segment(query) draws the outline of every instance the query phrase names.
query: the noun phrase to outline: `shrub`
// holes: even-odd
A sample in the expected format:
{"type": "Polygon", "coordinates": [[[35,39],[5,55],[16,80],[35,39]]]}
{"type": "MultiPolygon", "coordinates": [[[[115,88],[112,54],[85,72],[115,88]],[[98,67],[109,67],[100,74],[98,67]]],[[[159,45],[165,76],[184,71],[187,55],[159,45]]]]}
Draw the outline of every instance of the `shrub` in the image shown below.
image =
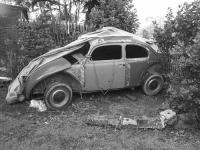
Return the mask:
{"type": "Polygon", "coordinates": [[[166,20],[163,28],[158,26],[155,22],[155,31],[154,36],[157,42],[159,47],[166,53],[170,54],[172,57],[175,53],[179,55],[178,59],[171,58],[171,61],[168,63],[172,66],[175,65],[177,70],[181,65],[183,73],[181,75],[177,74],[176,70],[172,70],[168,75],[170,80],[169,87],[167,91],[167,95],[169,100],[171,104],[171,107],[175,109],[179,112],[183,112],[191,110],[198,110],[200,103],[200,43],[200,27],[199,23],[200,17],[200,0],[196,0],[191,3],[184,3],[179,9],[175,17],[172,15],[172,11],[170,9],[166,17],[166,20]]]}
{"type": "Polygon", "coordinates": [[[65,29],[62,25],[52,24],[44,24],[39,21],[35,21],[37,22],[26,23],[28,22],[23,22],[18,24],[17,29],[17,35],[18,37],[16,42],[12,44],[12,47],[16,47],[11,51],[10,50],[8,54],[7,52],[7,58],[8,62],[7,64],[8,72],[9,76],[15,78],[17,75],[22,69],[25,66],[34,58],[45,53],[54,48],[63,46],[69,43],[77,38],[79,33],[78,32],[76,33],[72,36],[67,35],[65,29]]]}
{"type": "MultiPolygon", "coordinates": [[[[193,41],[193,44],[186,46],[179,44],[179,46],[175,46],[173,50],[179,51],[183,51],[185,55],[181,54],[183,58],[178,60],[179,63],[184,65],[184,70],[186,73],[184,77],[180,76],[176,76],[172,71],[169,75],[170,79],[170,83],[169,87],[167,91],[168,96],[171,103],[172,108],[178,109],[176,110],[183,112],[181,111],[195,110],[199,108],[200,104],[200,53],[200,33],[199,31],[193,41]]],[[[172,62],[172,64],[174,63],[178,63],[176,62],[172,62]]]]}

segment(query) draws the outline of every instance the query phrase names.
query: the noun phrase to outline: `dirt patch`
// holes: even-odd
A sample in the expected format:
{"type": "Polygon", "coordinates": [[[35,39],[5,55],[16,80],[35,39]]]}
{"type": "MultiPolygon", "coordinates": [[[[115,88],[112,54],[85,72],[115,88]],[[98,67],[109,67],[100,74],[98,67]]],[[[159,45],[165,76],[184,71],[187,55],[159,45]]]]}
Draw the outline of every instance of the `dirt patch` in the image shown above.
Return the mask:
{"type": "Polygon", "coordinates": [[[149,117],[155,116],[159,113],[161,104],[165,100],[161,93],[157,96],[145,96],[140,89],[134,91],[128,90],[117,91],[111,92],[104,96],[100,93],[90,94],[85,94],[81,100],[77,94],[73,99],[73,104],[64,111],[58,112],[47,111],[42,113],[37,112],[36,110],[28,107],[29,103],[28,102],[11,105],[7,105],[4,100],[6,92],[6,89],[1,89],[0,94],[0,149],[26,149],[30,150],[34,149],[50,149],[55,150],[78,149],[128,149],[132,150],[135,149],[139,150],[150,149],[156,150],[167,149],[174,150],[181,149],[179,150],[186,149],[191,150],[200,149],[200,134],[199,130],[193,128],[181,130],[174,129],[169,127],[163,130],[150,130],[134,129],[130,127],[120,130],[112,128],[105,128],[86,125],[83,120],[87,115],[96,114],[100,114],[104,115],[108,114],[117,115],[121,115],[125,117],[136,116],[141,116],[145,115],[149,117]]]}

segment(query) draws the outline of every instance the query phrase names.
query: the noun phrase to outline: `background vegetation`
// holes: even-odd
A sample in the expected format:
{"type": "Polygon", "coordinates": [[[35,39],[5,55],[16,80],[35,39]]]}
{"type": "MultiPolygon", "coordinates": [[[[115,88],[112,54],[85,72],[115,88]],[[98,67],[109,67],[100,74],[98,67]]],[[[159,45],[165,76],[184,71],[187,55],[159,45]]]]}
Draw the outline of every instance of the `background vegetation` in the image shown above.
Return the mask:
{"type": "MultiPolygon", "coordinates": [[[[16,38],[10,40],[14,42],[13,48],[7,48],[7,53],[5,62],[12,60],[7,65],[9,75],[14,78],[25,65],[32,59],[54,48],[59,47],[65,45],[74,40],[81,34],[87,32],[95,30],[104,26],[114,26],[125,30],[130,32],[135,33],[138,26],[138,21],[136,11],[133,4],[132,5],[132,0],[102,0],[104,1],[96,0],[62,0],[64,1],[56,0],[12,0],[17,5],[22,6],[26,8],[30,14],[35,13],[36,18],[35,20],[21,21],[12,29],[16,30],[14,34],[16,38]],[[85,13],[85,21],[80,24],[80,17],[85,13]]],[[[28,17],[25,12],[25,18],[29,18],[28,17]]],[[[8,30],[6,34],[10,32],[8,30]]],[[[11,38],[5,37],[9,39],[11,38]]]]}
{"type": "Polygon", "coordinates": [[[197,110],[197,114],[199,109],[200,103],[200,1],[196,0],[191,3],[185,3],[179,7],[179,10],[174,17],[171,9],[169,9],[164,26],[160,28],[156,22],[154,22],[155,27],[154,32],[154,36],[161,50],[169,56],[171,57],[169,62],[171,65],[182,66],[182,75],[178,75],[175,71],[169,72],[168,76],[170,80],[169,81],[169,87],[167,91],[167,95],[171,103],[171,107],[176,109],[179,112],[186,112],[190,110],[197,110]],[[178,59],[173,59],[172,55],[176,55],[178,59]]]}

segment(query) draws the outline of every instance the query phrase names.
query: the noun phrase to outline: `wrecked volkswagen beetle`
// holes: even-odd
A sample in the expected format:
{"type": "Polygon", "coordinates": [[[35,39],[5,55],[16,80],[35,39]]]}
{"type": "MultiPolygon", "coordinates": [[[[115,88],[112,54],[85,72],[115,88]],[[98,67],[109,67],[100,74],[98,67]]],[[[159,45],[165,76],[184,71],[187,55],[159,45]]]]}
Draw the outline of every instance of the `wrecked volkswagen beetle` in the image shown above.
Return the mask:
{"type": "Polygon", "coordinates": [[[131,88],[138,86],[142,86],[144,93],[148,95],[155,95],[163,88],[163,78],[161,72],[162,68],[159,54],[153,46],[148,40],[138,37],[133,34],[127,32],[113,27],[105,27],[96,31],[85,34],[81,36],[75,41],[64,47],[52,50],[32,60],[19,74],[14,81],[10,84],[6,98],[7,103],[13,103],[18,101],[22,101],[33,98],[35,95],[42,94],[44,98],[45,103],[49,109],[61,109],[69,105],[72,99],[73,92],[83,93],[99,91],[105,91],[114,89],[131,88]]]}

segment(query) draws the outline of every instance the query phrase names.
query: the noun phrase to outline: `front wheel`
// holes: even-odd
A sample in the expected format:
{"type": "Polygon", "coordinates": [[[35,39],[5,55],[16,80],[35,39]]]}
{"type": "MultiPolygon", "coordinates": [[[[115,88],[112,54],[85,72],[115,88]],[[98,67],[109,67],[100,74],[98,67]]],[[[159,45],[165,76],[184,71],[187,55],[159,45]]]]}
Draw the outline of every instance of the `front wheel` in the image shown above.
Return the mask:
{"type": "Polygon", "coordinates": [[[64,83],[59,82],[55,82],[51,84],[50,84],[45,91],[45,95],[44,93],[45,99],[45,103],[49,109],[54,110],[62,109],[66,107],[71,103],[72,97],[72,90],[70,86],[64,83]]]}
{"type": "Polygon", "coordinates": [[[158,94],[161,90],[163,86],[164,81],[162,76],[158,74],[155,74],[151,75],[148,77],[147,78],[144,82],[142,87],[144,92],[146,95],[150,95],[150,96],[158,94]]]}

